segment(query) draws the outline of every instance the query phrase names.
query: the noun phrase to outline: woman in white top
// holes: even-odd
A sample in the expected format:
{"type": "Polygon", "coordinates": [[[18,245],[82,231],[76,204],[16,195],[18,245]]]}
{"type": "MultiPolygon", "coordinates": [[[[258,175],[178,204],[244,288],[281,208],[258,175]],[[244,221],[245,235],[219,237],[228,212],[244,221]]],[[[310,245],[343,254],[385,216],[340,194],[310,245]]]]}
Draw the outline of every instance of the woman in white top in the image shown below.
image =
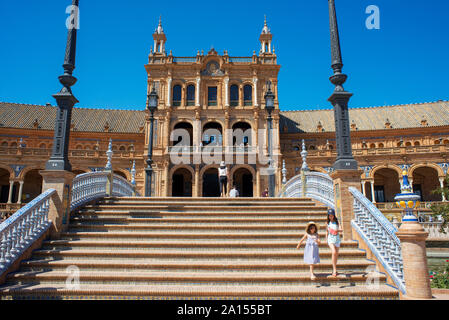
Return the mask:
{"type": "Polygon", "coordinates": [[[219,172],[219,178],[220,190],[220,194],[222,197],[226,197],[227,193],[227,179],[228,181],[227,174],[227,168],[224,161],[222,161],[220,165],[219,172]]]}

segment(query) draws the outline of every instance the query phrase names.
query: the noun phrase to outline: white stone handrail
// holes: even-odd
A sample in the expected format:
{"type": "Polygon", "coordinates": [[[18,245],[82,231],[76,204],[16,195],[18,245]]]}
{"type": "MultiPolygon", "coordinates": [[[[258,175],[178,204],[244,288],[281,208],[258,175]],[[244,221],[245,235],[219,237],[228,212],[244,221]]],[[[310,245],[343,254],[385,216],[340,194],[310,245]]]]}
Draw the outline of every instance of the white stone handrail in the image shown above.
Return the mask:
{"type": "Polygon", "coordinates": [[[103,198],[107,196],[107,190],[108,174],[105,172],[90,172],[88,173],[82,174],[75,177],[73,181],[72,190],[71,211],[87,203],[96,199],[103,198]]]}
{"type": "Polygon", "coordinates": [[[306,171],[303,178],[302,174],[296,176],[286,183],[279,195],[279,197],[288,197],[299,198],[304,196],[309,197],[322,203],[331,208],[335,208],[333,181],[329,175],[318,172],[306,171]],[[305,184],[303,186],[303,179],[305,180],[305,184]]]}
{"type": "Polygon", "coordinates": [[[49,189],[20,209],[0,225],[0,274],[6,271],[27,249],[47,231],[51,224],[48,217],[51,197],[57,192],[53,189],[49,189]]]}
{"type": "Polygon", "coordinates": [[[443,223],[441,222],[423,222],[421,223],[420,223],[423,227],[425,231],[429,233],[428,240],[440,239],[443,240],[449,240],[449,226],[448,226],[444,229],[446,233],[441,232],[441,227],[443,223]]]}
{"type": "Polygon", "coordinates": [[[372,203],[360,192],[356,188],[350,187],[349,190],[354,198],[354,220],[350,221],[353,228],[363,240],[391,278],[401,292],[405,294],[405,284],[404,279],[402,254],[400,241],[396,235],[397,229],[379,210],[376,206],[372,203]]]}
{"type": "MultiPolygon", "coordinates": [[[[132,184],[126,179],[114,173],[113,178],[113,183],[112,196],[117,197],[130,197],[134,196],[134,188],[132,184]]],[[[140,196],[137,194],[136,192],[136,196],[140,196]]]]}

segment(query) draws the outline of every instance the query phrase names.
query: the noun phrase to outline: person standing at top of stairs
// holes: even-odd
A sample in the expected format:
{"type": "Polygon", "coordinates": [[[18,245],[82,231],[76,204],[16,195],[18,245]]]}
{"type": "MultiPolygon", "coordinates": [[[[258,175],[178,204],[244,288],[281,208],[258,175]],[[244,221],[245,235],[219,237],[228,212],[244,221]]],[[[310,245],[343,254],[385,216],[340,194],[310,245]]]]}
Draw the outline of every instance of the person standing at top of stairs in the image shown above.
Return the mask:
{"type": "Polygon", "coordinates": [[[332,276],[336,277],[338,275],[337,270],[337,263],[341,242],[340,233],[344,232],[340,227],[338,220],[336,217],[334,209],[329,209],[328,212],[327,225],[327,229],[326,238],[329,246],[332,252],[332,261],[333,271],[332,276]]]}
{"type": "Polygon", "coordinates": [[[226,197],[227,195],[227,186],[228,174],[226,165],[224,161],[222,161],[220,165],[219,172],[219,176],[220,192],[220,196],[222,197],[226,197]]]}

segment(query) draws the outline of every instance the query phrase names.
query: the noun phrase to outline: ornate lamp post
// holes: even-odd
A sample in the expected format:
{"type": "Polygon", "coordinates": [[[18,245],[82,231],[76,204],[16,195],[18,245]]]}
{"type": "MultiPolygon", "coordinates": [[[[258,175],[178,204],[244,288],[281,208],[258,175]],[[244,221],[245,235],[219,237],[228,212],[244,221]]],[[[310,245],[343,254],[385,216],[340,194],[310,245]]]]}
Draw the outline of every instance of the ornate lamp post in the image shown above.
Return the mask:
{"type": "MultiPolygon", "coordinates": [[[[71,171],[72,168],[68,158],[68,152],[72,111],[73,106],[79,101],[76,99],[72,93],[71,87],[78,81],[72,74],[75,67],[76,44],[77,34],[77,26],[78,12],[75,12],[74,17],[75,21],[69,28],[66,49],[65,58],[63,66],[64,70],[64,74],[59,77],[59,81],[63,86],[62,91],[52,96],[56,99],[58,107],[54,133],[54,139],[52,155],[46,165],[46,170],[59,171],[71,171]]],[[[77,10],[79,4],[79,0],[72,0],[72,10],[77,10]]]]}
{"type": "Polygon", "coordinates": [[[353,94],[345,91],[342,85],[347,81],[347,75],[342,73],[342,69],[343,65],[340,44],[338,26],[334,0],[328,0],[329,6],[331,43],[332,63],[332,68],[334,72],[334,75],[330,77],[331,83],[335,85],[335,91],[329,99],[334,108],[335,126],[336,132],[337,158],[333,168],[336,170],[357,170],[358,166],[356,161],[353,157],[350,135],[349,117],[348,104],[349,100],[353,94]]]}
{"type": "Polygon", "coordinates": [[[158,103],[159,98],[156,91],[154,83],[153,84],[152,90],[148,97],[148,109],[150,112],[150,127],[149,142],[148,153],[147,166],[145,170],[146,174],[145,197],[151,197],[152,193],[152,175],[153,171],[152,166],[153,161],[152,157],[153,149],[153,141],[154,113],[157,109],[158,103]]]}
{"type": "Polygon", "coordinates": [[[272,146],[272,113],[275,108],[274,103],[275,96],[271,89],[271,83],[269,80],[267,83],[268,90],[264,97],[266,102],[265,107],[266,112],[267,111],[268,115],[267,119],[268,125],[268,144],[269,162],[269,166],[268,170],[269,174],[269,197],[274,197],[275,189],[275,180],[273,163],[272,146]]]}

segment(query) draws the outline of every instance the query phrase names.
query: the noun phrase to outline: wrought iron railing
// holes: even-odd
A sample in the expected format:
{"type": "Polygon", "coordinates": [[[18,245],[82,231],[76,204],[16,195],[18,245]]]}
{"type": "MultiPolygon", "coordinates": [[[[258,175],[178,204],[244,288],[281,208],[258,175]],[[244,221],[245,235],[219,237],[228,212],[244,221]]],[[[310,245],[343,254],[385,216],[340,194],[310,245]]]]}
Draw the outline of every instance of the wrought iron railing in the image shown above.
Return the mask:
{"type": "Polygon", "coordinates": [[[27,249],[47,231],[51,224],[49,220],[48,215],[50,204],[50,199],[57,191],[53,189],[49,189],[20,209],[0,225],[0,274],[6,271],[27,249]]]}
{"type": "Polygon", "coordinates": [[[350,221],[353,228],[363,240],[391,278],[401,292],[405,294],[405,285],[403,271],[403,264],[400,239],[396,236],[397,229],[379,210],[376,206],[372,203],[360,192],[356,188],[350,187],[349,190],[354,198],[354,220],[350,221]]]}
{"type": "Polygon", "coordinates": [[[89,202],[97,199],[102,198],[107,196],[107,191],[108,173],[104,172],[91,172],[76,176],[73,181],[72,190],[71,211],[89,202]]]}

